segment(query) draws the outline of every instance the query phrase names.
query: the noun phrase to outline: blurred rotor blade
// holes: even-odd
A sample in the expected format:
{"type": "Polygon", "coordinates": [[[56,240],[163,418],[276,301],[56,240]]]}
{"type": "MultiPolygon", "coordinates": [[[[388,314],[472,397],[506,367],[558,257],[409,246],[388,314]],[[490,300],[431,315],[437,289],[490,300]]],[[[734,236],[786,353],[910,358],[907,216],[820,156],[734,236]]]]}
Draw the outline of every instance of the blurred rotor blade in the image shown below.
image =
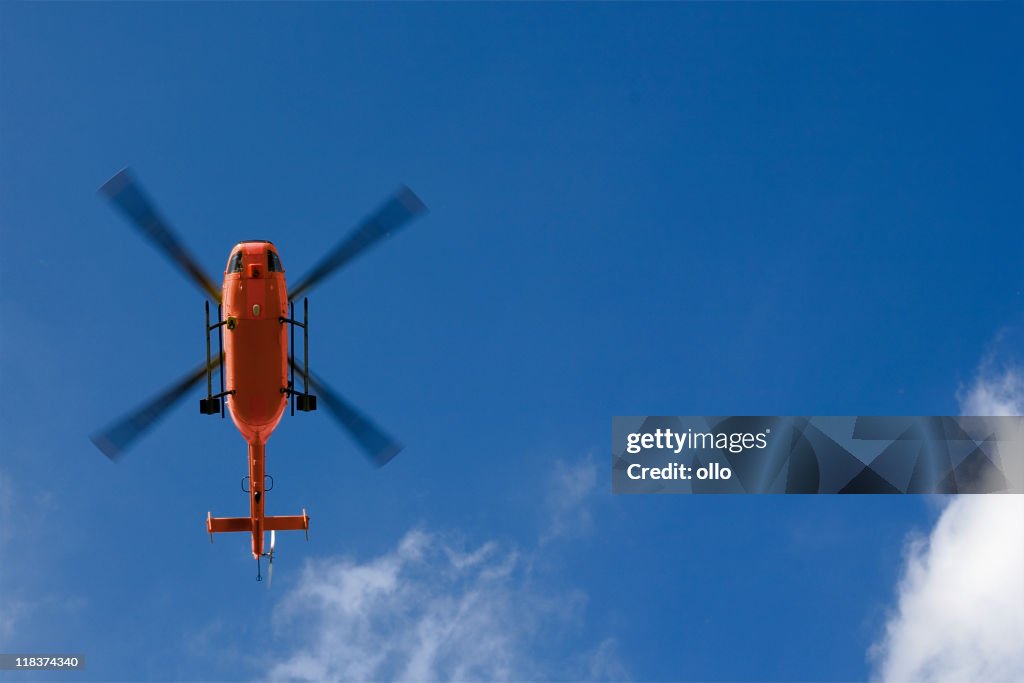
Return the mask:
{"type": "Polygon", "coordinates": [[[363,220],[359,226],[330,252],[306,275],[290,289],[289,298],[294,299],[369,248],[378,241],[401,228],[413,218],[426,211],[426,206],[409,188],[403,185],[396,193],[372,214],[363,220]]]}
{"type": "Polygon", "coordinates": [[[127,168],[115,175],[102,186],[99,191],[110,199],[140,231],[209,295],[214,300],[220,303],[221,293],[209,277],[163,218],[158,214],[153,203],[143,191],[140,185],[127,168]]]}
{"type": "MultiPolygon", "coordinates": [[[[403,445],[393,439],[353,406],[346,401],[322,380],[310,373],[309,384],[316,393],[318,398],[335,418],[351,435],[378,468],[386,464],[402,450],[403,445]]],[[[299,377],[303,376],[303,367],[292,360],[292,366],[299,377]]]]}
{"type": "MultiPolygon", "coordinates": [[[[130,445],[152,427],[197,384],[206,376],[207,368],[205,363],[200,366],[132,413],[124,417],[101,432],[89,438],[111,461],[118,461],[130,445]]],[[[212,361],[210,369],[216,368],[221,363],[218,357],[212,361]]]]}

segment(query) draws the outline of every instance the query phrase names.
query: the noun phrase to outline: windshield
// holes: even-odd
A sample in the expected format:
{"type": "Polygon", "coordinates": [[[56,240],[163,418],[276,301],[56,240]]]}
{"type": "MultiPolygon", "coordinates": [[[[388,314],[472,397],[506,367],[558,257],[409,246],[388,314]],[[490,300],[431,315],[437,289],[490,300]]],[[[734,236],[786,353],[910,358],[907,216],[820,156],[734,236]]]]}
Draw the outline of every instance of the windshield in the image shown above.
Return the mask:
{"type": "Polygon", "coordinates": [[[267,251],[268,257],[268,272],[283,272],[283,268],[280,260],[276,252],[269,250],[267,251]]]}

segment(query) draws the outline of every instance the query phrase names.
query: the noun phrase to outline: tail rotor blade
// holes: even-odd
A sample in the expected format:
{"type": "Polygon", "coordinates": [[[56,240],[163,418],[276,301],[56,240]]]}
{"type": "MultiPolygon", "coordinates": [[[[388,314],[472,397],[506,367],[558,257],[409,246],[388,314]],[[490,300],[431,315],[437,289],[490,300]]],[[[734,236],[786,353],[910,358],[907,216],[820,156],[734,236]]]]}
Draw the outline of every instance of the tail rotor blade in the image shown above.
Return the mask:
{"type": "Polygon", "coordinates": [[[270,548],[268,556],[268,589],[272,586],[273,566],[274,552],[276,537],[275,530],[271,530],[270,535],[270,548]]]}
{"type": "MultiPolygon", "coordinates": [[[[322,402],[337,421],[344,427],[377,467],[385,465],[401,451],[403,446],[387,434],[367,417],[344,399],[321,379],[310,373],[308,380],[322,402]]],[[[292,366],[300,377],[304,374],[301,366],[293,361],[292,366]]]]}
{"type": "Polygon", "coordinates": [[[221,294],[210,278],[167,223],[158,213],[153,203],[143,191],[141,186],[128,169],[124,169],[107,181],[100,189],[100,193],[108,197],[127,218],[134,224],[136,228],[197,284],[215,301],[220,302],[221,294]]]}
{"type": "Polygon", "coordinates": [[[403,227],[412,219],[426,211],[426,206],[407,186],[401,186],[398,191],[371,215],[364,219],[360,225],[331,251],[306,275],[298,280],[289,293],[289,299],[294,300],[307,290],[368,249],[383,238],[403,227]]]}
{"type": "MultiPolygon", "coordinates": [[[[131,413],[125,416],[102,431],[90,437],[93,443],[112,461],[118,461],[135,441],[153,426],[192,389],[206,376],[207,366],[203,364],[131,413]]],[[[215,359],[211,364],[211,370],[219,364],[219,359],[215,359]]]]}

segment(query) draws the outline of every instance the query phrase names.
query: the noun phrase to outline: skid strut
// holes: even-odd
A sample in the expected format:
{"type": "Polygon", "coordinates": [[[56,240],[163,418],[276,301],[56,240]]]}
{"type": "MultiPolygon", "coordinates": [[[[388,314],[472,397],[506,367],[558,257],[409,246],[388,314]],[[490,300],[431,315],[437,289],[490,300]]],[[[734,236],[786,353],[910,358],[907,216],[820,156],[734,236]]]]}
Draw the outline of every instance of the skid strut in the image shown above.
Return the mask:
{"type": "Polygon", "coordinates": [[[304,412],[316,411],[317,407],[317,397],[309,392],[309,385],[308,331],[309,327],[308,314],[308,298],[303,298],[303,322],[294,319],[294,303],[289,301],[289,318],[279,317],[279,323],[291,325],[290,362],[289,379],[288,386],[281,389],[282,393],[288,394],[291,401],[291,414],[294,415],[295,409],[304,412]],[[301,327],[303,335],[303,392],[295,391],[294,375],[295,367],[294,353],[295,347],[295,327],[301,327]]]}
{"type": "Polygon", "coordinates": [[[222,319],[222,307],[218,304],[218,316],[219,322],[214,325],[210,326],[210,308],[209,301],[205,301],[205,308],[206,323],[205,325],[206,345],[207,398],[200,400],[200,414],[213,415],[220,414],[224,419],[224,407],[221,398],[235,394],[234,390],[225,391],[224,384],[224,371],[223,328],[225,323],[222,319]],[[212,393],[212,374],[214,365],[211,355],[211,341],[210,334],[215,328],[218,333],[219,359],[217,364],[219,368],[220,391],[217,395],[212,393]]]}

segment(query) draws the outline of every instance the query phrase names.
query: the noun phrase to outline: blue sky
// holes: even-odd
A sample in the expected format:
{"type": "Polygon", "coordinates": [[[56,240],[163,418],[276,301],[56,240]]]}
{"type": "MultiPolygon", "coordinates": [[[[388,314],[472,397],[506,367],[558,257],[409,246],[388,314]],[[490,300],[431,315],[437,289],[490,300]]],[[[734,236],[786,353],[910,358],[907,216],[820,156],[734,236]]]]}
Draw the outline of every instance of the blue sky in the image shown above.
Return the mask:
{"type": "MultiPolygon", "coordinates": [[[[91,679],[252,679],[290,661],[336,621],[312,596],[336,568],[395,567],[409,600],[379,603],[374,616],[441,594],[495,616],[480,631],[505,629],[512,677],[666,680],[859,680],[871,675],[867,649],[880,637],[901,571],[906,534],[931,527],[939,508],[919,497],[611,497],[607,461],[610,417],[619,414],[952,414],[995,337],[1022,324],[1022,11],[1012,4],[692,4],[119,4],[0,4],[0,219],[3,241],[2,426],[2,649],[85,651],[91,679]],[[209,271],[219,277],[234,242],[271,238],[293,280],[401,182],[413,187],[432,212],[311,293],[312,367],[408,445],[388,467],[374,471],[324,413],[286,419],[268,446],[269,509],[282,515],[310,509],[312,539],[281,538],[273,590],[257,585],[246,540],[204,534],[204,516],[244,513],[245,445],[228,422],[199,416],[191,397],[115,467],[94,450],[87,436],[201,361],[202,297],[96,195],[97,186],[128,164],[209,271]]],[[[358,633],[368,651],[393,634],[382,626],[358,633]]],[[[453,637],[452,658],[480,645],[453,637]]]]}

